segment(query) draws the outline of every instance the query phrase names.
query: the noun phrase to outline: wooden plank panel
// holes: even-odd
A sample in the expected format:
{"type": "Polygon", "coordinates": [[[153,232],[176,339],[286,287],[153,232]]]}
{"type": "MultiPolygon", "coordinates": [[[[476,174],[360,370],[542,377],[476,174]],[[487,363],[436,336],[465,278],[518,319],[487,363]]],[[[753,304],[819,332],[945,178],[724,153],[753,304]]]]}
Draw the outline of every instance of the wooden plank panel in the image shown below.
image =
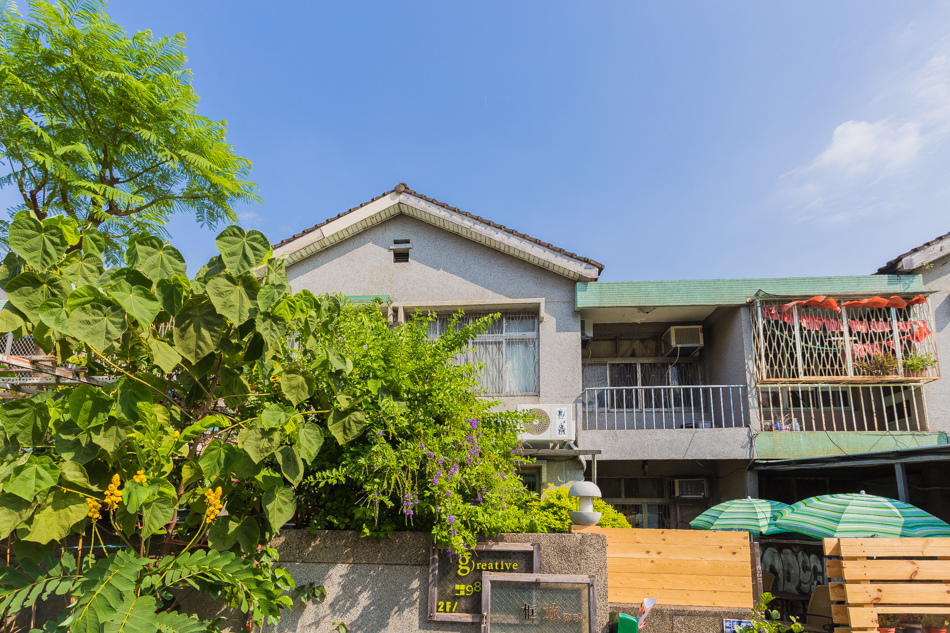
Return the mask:
{"type": "Polygon", "coordinates": [[[894,606],[866,607],[847,607],[848,613],[848,622],[844,623],[854,627],[877,627],[877,616],[881,613],[896,613],[898,614],[911,612],[917,614],[944,614],[948,611],[946,606],[938,607],[909,607],[902,605],[894,606]]]}
{"type": "Polygon", "coordinates": [[[825,556],[840,556],[839,539],[835,538],[824,538],[823,541],[823,548],[825,556]]]}
{"type": "Polygon", "coordinates": [[[736,576],[745,577],[751,577],[751,567],[749,562],[740,560],[730,561],[682,560],[663,558],[637,558],[626,556],[613,556],[608,558],[608,572],[659,573],[694,575],[714,574],[720,576],[732,577],[736,576]]]}
{"type": "Polygon", "coordinates": [[[888,538],[854,539],[839,539],[839,547],[842,557],[879,557],[883,556],[898,557],[918,557],[922,556],[941,557],[950,557],[950,538],[888,538]]]}
{"type": "Polygon", "coordinates": [[[684,589],[726,591],[730,592],[747,591],[752,594],[751,575],[744,578],[736,577],[705,576],[674,574],[650,574],[615,572],[610,572],[608,578],[609,587],[625,588],[634,587],[665,589],[684,589]]]}
{"type": "Polygon", "coordinates": [[[851,605],[866,604],[882,605],[887,604],[895,605],[943,604],[950,611],[950,584],[942,583],[920,583],[866,584],[845,584],[846,601],[851,605]]]}
{"type": "Polygon", "coordinates": [[[621,589],[608,587],[608,598],[610,603],[627,604],[634,604],[639,603],[646,597],[655,597],[660,605],[697,606],[733,608],[743,608],[752,609],[752,598],[751,593],[689,590],[685,591],[676,590],[638,589],[621,589]]]}
{"type": "Polygon", "coordinates": [[[829,583],[829,593],[831,601],[846,601],[845,592],[845,583],[829,583]]]}
{"type": "Polygon", "coordinates": [[[848,581],[875,580],[950,580],[950,562],[939,560],[914,560],[910,559],[898,560],[879,559],[870,560],[827,561],[828,576],[842,578],[848,581]]]}
{"type": "Polygon", "coordinates": [[[612,544],[608,542],[607,551],[608,558],[614,557],[645,558],[658,558],[682,560],[714,560],[729,561],[742,560],[751,569],[749,548],[747,543],[742,547],[728,547],[716,545],[693,545],[687,546],[665,545],[649,545],[630,543],[618,543],[612,544]]]}
{"type": "Polygon", "coordinates": [[[627,529],[601,529],[598,533],[606,534],[608,545],[612,543],[622,543],[683,545],[702,544],[711,544],[735,547],[744,545],[748,548],[749,536],[743,532],[696,530],[627,529]]]}

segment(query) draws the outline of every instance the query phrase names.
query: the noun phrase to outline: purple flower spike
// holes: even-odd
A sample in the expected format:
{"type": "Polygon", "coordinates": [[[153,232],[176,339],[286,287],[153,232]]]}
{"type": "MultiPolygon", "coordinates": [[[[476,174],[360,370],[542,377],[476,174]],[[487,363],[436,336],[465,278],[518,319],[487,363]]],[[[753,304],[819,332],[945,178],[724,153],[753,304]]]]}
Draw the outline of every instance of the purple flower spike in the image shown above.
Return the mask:
{"type": "Polygon", "coordinates": [[[477,429],[478,424],[477,421],[478,420],[472,419],[468,422],[470,422],[471,427],[473,430],[477,429]]]}
{"type": "Polygon", "coordinates": [[[449,514],[448,521],[448,522],[450,525],[454,523],[455,519],[454,516],[450,515],[449,514]]]}

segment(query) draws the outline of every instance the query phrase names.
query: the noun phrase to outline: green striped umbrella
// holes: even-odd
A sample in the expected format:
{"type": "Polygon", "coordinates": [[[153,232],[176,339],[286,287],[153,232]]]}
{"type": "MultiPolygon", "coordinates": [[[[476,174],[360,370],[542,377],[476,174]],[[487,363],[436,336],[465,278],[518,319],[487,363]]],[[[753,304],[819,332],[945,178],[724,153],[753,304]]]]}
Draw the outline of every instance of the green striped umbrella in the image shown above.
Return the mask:
{"type": "Polygon", "coordinates": [[[775,527],[784,531],[792,531],[816,538],[841,537],[925,537],[950,536],[950,525],[914,506],[894,499],[862,493],[858,494],[851,493],[823,495],[809,498],[789,506],[775,522],[775,527]]]}
{"type": "Polygon", "coordinates": [[[772,524],[774,517],[789,506],[780,502],[749,497],[744,499],[737,499],[724,502],[707,510],[690,522],[691,527],[697,529],[747,531],[756,534],[770,534],[775,531],[772,524]]]}

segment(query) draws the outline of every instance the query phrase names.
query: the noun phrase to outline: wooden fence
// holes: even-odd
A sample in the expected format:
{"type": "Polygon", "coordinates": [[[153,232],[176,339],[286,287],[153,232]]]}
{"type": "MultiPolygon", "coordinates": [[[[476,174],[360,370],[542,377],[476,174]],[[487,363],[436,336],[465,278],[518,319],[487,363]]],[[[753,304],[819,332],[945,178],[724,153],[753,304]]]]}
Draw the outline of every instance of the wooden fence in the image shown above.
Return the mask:
{"type": "Polygon", "coordinates": [[[607,542],[608,598],[610,603],[635,604],[647,597],[656,598],[659,604],[668,605],[744,608],[752,608],[752,569],[748,534],[743,532],[725,532],[690,530],[630,529],[576,528],[572,531],[605,534],[607,542]]]}
{"type": "MultiPolygon", "coordinates": [[[[824,539],[824,552],[826,557],[838,557],[826,559],[828,579],[844,579],[830,584],[830,593],[833,603],[832,610],[835,623],[856,631],[870,631],[878,628],[878,614],[950,614],[950,538],[884,538],[862,539],[851,538],[835,539],[824,539]]],[[[849,629],[838,628],[838,633],[849,629]]]]}

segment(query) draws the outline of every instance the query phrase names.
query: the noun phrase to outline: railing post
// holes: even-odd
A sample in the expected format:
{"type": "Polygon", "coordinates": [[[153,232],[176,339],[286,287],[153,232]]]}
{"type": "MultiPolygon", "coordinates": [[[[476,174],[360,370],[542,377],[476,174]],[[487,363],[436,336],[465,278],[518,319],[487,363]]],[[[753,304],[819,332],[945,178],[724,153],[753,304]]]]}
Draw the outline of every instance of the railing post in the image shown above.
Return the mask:
{"type": "Polygon", "coordinates": [[[902,365],[903,355],[899,329],[897,319],[896,308],[891,308],[891,317],[894,342],[895,355],[897,360],[899,375],[904,376],[903,363],[902,365]]]}
{"type": "Polygon", "coordinates": [[[798,376],[799,380],[804,377],[802,350],[801,332],[799,314],[798,305],[794,305],[792,309],[793,313],[794,330],[796,351],[796,357],[798,376]]]}
{"type": "Polygon", "coordinates": [[[850,333],[850,328],[847,316],[847,308],[841,305],[841,319],[843,330],[843,338],[845,350],[845,356],[847,371],[847,375],[849,378],[854,376],[853,363],[853,357],[850,333]]]}

